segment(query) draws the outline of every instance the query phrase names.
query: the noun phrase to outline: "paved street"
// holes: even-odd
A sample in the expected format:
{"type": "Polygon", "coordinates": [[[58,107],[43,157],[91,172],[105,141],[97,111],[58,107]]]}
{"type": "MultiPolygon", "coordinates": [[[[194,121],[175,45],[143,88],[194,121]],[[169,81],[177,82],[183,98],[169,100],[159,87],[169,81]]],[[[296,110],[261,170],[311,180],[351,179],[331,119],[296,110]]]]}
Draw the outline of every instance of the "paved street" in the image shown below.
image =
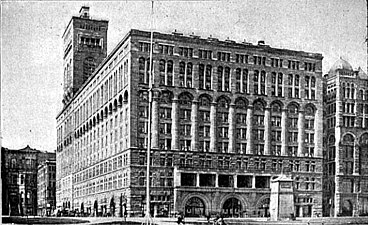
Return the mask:
{"type": "MultiPolygon", "coordinates": [[[[26,217],[17,217],[11,218],[7,217],[3,217],[3,224],[12,224],[11,219],[17,218],[12,222],[15,224],[35,224],[84,224],[88,225],[97,224],[122,224],[126,225],[141,224],[144,222],[144,218],[128,218],[126,222],[121,218],[115,217],[86,217],[70,218],[63,217],[59,218],[51,217],[42,217],[28,218],[28,222],[26,217]]],[[[237,225],[254,225],[268,224],[289,225],[322,225],[329,225],[362,224],[368,224],[368,217],[349,217],[329,218],[301,218],[294,221],[268,221],[264,218],[237,218],[225,219],[226,224],[237,225]]],[[[185,218],[185,225],[208,225],[206,218],[185,218]]],[[[154,218],[153,220],[154,224],[165,225],[176,224],[176,218],[154,218]]],[[[209,223],[212,225],[213,222],[209,223]]]]}

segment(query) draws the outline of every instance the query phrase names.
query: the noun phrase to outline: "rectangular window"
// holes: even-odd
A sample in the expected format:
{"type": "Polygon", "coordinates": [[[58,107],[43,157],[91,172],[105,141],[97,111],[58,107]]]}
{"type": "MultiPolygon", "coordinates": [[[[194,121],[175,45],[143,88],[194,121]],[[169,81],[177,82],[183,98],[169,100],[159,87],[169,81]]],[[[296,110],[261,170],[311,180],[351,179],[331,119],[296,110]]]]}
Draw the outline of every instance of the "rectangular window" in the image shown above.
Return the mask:
{"type": "Polygon", "coordinates": [[[216,175],[214,174],[201,174],[199,175],[200,177],[200,186],[203,187],[215,187],[216,175]]]}
{"type": "Polygon", "coordinates": [[[181,173],[181,186],[196,186],[196,174],[188,173],[181,173]]]}
{"type": "Polygon", "coordinates": [[[179,55],[184,57],[191,58],[193,55],[193,48],[183,47],[179,47],[179,55]]]}
{"type": "Polygon", "coordinates": [[[199,49],[198,52],[198,57],[201,59],[212,59],[212,51],[210,50],[199,49]]]}
{"type": "Polygon", "coordinates": [[[221,61],[225,61],[230,62],[230,53],[224,52],[218,52],[217,55],[217,60],[221,61]]]}
{"type": "Polygon", "coordinates": [[[270,177],[266,176],[256,176],[255,183],[255,187],[258,188],[270,188],[270,177]]]}
{"type": "Polygon", "coordinates": [[[173,49],[174,47],[169,45],[159,44],[158,47],[159,48],[159,52],[160,54],[173,55],[173,49]]]}

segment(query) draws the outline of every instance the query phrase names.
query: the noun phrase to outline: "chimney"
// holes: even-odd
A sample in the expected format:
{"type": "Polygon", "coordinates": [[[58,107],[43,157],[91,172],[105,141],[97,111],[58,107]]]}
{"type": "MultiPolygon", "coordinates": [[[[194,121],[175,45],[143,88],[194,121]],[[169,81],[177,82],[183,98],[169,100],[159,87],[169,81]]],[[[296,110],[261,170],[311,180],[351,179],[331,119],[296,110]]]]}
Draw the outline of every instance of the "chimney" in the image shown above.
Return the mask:
{"type": "Polygon", "coordinates": [[[89,19],[89,7],[87,6],[82,6],[79,12],[81,18],[84,18],[89,19]]]}

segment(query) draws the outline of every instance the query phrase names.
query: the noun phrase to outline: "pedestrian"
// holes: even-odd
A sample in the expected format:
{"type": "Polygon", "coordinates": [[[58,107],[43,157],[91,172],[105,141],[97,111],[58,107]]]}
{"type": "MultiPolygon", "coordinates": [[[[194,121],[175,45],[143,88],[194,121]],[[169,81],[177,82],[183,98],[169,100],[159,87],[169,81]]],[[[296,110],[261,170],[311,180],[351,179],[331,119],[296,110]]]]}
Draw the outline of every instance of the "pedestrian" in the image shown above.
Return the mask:
{"type": "Polygon", "coordinates": [[[177,224],[180,225],[184,225],[183,218],[181,214],[178,215],[177,224]]]}
{"type": "Polygon", "coordinates": [[[207,223],[210,224],[210,221],[211,217],[209,213],[207,215],[207,223]]]}

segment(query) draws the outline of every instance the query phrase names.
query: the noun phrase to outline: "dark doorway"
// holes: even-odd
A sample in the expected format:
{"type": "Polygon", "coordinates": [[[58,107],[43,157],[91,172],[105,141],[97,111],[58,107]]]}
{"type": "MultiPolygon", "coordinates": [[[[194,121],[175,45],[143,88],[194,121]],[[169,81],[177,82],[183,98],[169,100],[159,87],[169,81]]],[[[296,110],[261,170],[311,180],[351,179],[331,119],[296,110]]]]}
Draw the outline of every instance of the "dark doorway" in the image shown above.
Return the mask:
{"type": "Polygon", "coordinates": [[[352,204],[350,200],[346,200],[343,202],[342,209],[342,216],[352,216],[353,212],[353,209],[352,204]]]}
{"type": "Polygon", "coordinates": [[[204,216],[205,214],[205,206],[203,202],[200,198],[196,197],[191,197],[187,202],[185,206],[185,216],[188,217],[197,217],[204,216]]]}
{"type": "Polygon", "coordinates": [[[224,217],[241,217],[242,207],[241,203],[240,202],[237,198],[228,198],[230,199],[226,200],[223,206],[222,212],[223,212],[224,217]]]}

